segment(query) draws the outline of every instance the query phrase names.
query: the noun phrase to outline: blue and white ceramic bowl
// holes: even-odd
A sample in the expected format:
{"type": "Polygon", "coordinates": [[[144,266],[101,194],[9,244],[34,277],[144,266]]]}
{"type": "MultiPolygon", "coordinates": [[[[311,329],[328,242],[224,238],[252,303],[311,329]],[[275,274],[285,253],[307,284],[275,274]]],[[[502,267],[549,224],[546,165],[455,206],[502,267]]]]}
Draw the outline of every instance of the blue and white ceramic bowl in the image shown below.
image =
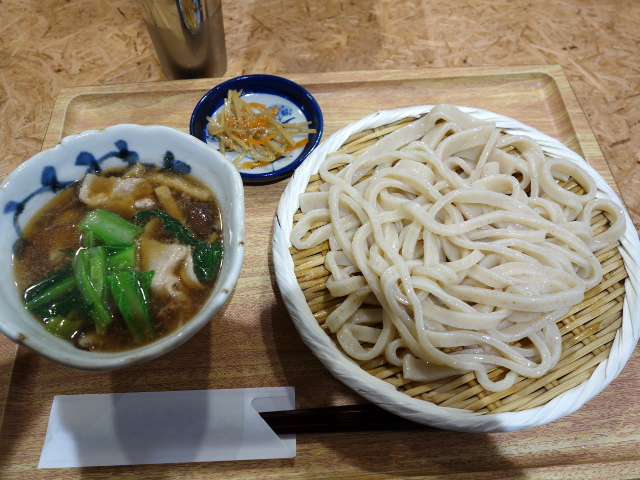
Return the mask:
{"type": "MultiPolygon", "coordinates": [[[[206,128],[208,122],[207,117],[213,117],[223,106],[229,90],[243,91],[242,98],[247,101],[261,103],[267,107],[278,106],[280,109],[277,120],[283,123],[311,122],[309,128],[315,129],[317,133],[301,135],[308,138],[308,142],[305,146],[293,151],[291,156],[283,157],[264,167],[239,170],[244,183],[265,183],[279,180],[288,176],[303,162],[319,143],[323,132],[323,118],[321,110],[313,96],[305,89],[296,83],[281,77],[269,75],[246,75],[223,82],[207,92],[194,109],[190,123],[190,133],[215,149],[219,149],[218,139],[209,135],[206,128]]],[[[226,153],[230,161],[236,157],[236,153],[226,153]]]]}
{"type": "Polygon", "coordinates": [[[99,371],[113,370],[141,363],[155,358],[182,344],[208,323],[230,296],[239,276],[243,260],[245,239],[243,184],[237,169],[223,156],[186,133],[164,126],[117,125],[101,130],[94,130],[67,137],[54,147],[43,151],[26,161],[10,174],[0,186],[0,231],[4,232],[0,240],[0,269],[6,273],[0,284],[0,329],[6,336],[51,360],[80,370],[99,371]],[[171,334],[145,346],[116,353],[91,352],[77,349],[70,343],[47,332],[42,323],[30,314],[24,306],[14,279],[12,259],[14,246],[25,224],[53,195],[90,172],[102,169],[132,164],[138,161],[159,165],[192,174],[206,184],[216,195],[222,215],[224,254],[220,275],[213,292],[201,311],[190,321],[171,334]]]}

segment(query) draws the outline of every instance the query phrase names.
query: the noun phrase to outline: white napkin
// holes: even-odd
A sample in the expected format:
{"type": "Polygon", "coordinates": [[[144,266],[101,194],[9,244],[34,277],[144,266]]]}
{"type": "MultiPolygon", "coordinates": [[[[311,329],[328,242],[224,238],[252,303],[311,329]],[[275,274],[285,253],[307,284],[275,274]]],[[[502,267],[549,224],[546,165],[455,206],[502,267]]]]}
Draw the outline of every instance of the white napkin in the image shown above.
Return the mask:
{"type": "Polygon", "coordinates": [[[65,395],[54,397],[47,431],[38,468],[50,468],[216,461],[295,457],[296,451],[295,435],[277,436],[257,412],[295,409],[295,394],[293,386],[260,388],[154,392],[111,394],[65,395]]]}

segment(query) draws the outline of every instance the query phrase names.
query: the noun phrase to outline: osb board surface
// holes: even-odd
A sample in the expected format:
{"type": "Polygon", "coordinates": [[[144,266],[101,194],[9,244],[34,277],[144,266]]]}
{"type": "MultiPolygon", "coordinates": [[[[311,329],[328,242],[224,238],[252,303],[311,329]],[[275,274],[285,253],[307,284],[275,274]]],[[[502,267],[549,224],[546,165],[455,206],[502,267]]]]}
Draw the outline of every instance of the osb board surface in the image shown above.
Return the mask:
{"type": "MultiPolygon", "coordinates": [[[[640,435],[640,406],[634,399],[640,390],[640,362],[636,355],[618,378],[604,392],[574,414],[540,428],[503,434],[482,435],[432,430],[354,434],[298,435],[295,459],[50,470],[36,469],[54,394],[70,394],[250,387],[294,385],[298,409],[364,401],[332,377],[301,341],[288,316],[275,282],[270,250],[272,224],[277,204],[287,180],[268,186],[245,186],[247,250],[241,277],[230,301],[216,317],[185,345],[152,362],[116,372],[98,374],[78,372],[60,367],[20,347],[16,356],[0,438],[0,473],[7,478],[105,478],[287,478],[472,478],[476,479],[519,478],[601,478],[605,469],[610,478],[632,478],[640,473],[640,461],[637,445],[640,435]]],[[[473,97],[482,101],[481,107],[520,119],[560,139],[582,153],[606,176],[607,168],[560,68],[553,66],[544,67],[386,71],[311,75],[288,75],[316,94],[325,114],[327,136],[383,99],[388,108],[405,106],[417,95],[460,104],[469,98],[469,89],[479,88],[473,97]],[[519,106],[527,105],[524,118],[519,106]]],[[[56,144],[61,134],[108,126],[114,117],[145,124],[161,122],[186,131],[191,110],[198,97],[216,81],[192,81],[68,89],[61,92],[44,142],[46,147],[56,144]],[[126,109],[130,100],[136,107],[126,109]]]]}

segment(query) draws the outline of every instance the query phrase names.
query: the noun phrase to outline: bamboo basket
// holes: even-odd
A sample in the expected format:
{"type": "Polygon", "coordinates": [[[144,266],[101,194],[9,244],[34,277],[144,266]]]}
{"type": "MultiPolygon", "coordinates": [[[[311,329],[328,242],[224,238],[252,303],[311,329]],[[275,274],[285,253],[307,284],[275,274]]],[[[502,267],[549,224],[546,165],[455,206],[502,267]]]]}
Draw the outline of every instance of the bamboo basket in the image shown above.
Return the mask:
{"type": "MultiPolygon", "coordinates": [[[[628,360],[638,340],[639,327],[638,316],[632,317],[637,300],[636,263],[639,241],[631,220],[627,217],[627,230],[621,241],[595,253],[605,273],[600,285],[587,292],[583,301],[557,322],[562,336],[562,352],[559,363],[541,378],[520,378],[511,388],[502,392],[487,392],[476,382],[474,373],[462,374],[430,383],[410,381],[403,378],[402,367],[388,364],[383,355],[367,362],[356,362],[345,355],[324,324],[324,319],[345,300],[332,297],[325,286],[329,273],[324,266],[324,258],[328,250],[328,242],[315,248],[300,251],[290,246],[289,237],[292,227],[300,216],[297,197],[301,192],[318,190],[320,180],[317,171],[320,163],[328,156],[338,153],[358,153],[385,136],[430,110],[428,106],[374,113],[334,134],[302,166],[291,181],[281,199],[274,231],[274,261],[277,279],[288,309],[305,342],[334,375],[368,399],[393,412],[418,422],[445,428],[468,431],[506,431],[537,426],[559,418],[576,410],[608,385],[628,360]]],[[[524,134],[536,139],[547,156],[563,157],[579,163],[596,179],[599,194],[619,201],[604,179],[579,156],[556,140],[514,120],[485,111],[460,108],[471,115],[496,123],[505,134],[524,134]]],[[[609,220],[601,213],[591,219],[595,234],[607,228],[609,220]]],[[[580,194],[580,186],[571,181],[563,187],[580,194]]],[[[496,368],[489,373],[491,379],[506,373],[504,368],[496,368]]]]}

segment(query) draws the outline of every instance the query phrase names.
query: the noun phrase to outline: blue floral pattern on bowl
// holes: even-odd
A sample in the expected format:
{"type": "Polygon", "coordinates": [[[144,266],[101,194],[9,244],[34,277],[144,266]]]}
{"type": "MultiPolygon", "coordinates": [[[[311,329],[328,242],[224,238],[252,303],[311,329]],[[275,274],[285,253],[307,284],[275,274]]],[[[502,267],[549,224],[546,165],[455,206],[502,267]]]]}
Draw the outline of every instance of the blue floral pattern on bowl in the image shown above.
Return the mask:
{"type": "Polygon", "coordinates": [[[285,105],[279,104],[273,104],[270,108],[274,106],[278,108],[278,112],[275,117],[276,120],[282,123],[289,123],[296,117],[292,116],[293,112],[291,108],[285,105]]]}
{"type": "MultiPolygon", "coordinates": [[[[41,186],[19,201],[10,200],[4,204],[3,214],[14,214],[13,224],[16,234],[20,237],[22,233],[19,220],[28,202],[38,195],[45,193],[58,193],[77,181],[77,179],[66,181],[59,181],[55,166],[47,165],[43,167],[40,179],[41,186]]],[[[82,151],[77,155],[75,162],[76,166],[86,167],[85,175],[91,173],[99,173],[102,169],[102,164],[106,161],[113,158],[119,159],[127,166],[131,166],[140,161],[140,156],[134,151],[129,151],[127,142],[123,140],[117,140],[114,144],[118,150],[108,152],[97,158],[92,152],[82,151]]],[[[172,151],[166,151],[163,157],[163,168],[187,174],[191,172],[191,167],[186,162],[176,159],[172,151]]],[[[141,162],[147,165],[152,164],[141,162]]]]}

